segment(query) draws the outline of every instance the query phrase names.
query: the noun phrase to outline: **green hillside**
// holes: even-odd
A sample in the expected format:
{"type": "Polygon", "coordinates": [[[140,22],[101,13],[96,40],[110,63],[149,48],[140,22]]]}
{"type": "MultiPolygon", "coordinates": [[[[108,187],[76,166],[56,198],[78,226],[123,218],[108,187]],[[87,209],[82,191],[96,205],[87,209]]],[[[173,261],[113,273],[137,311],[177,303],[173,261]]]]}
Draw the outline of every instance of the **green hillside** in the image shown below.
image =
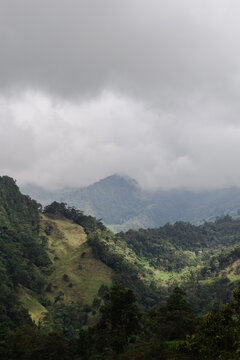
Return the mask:
{"type": "Polygon", "coordinates": [[[93,301],[101,303],[101,299],[98,295],[99,287],[104,286],[111,286],[112,282],[113,271],[102,262],[94,258],[91,249],[87,243],[87,233],[104,227],[95,219],[74,210],[70,211],[64,207],[65,215],[61,211],[61,203],[56,213],[54,205],[47,208],[45,215],[40,213],[40,206],[33,200],[21,194],[14,181],[8,177],[0,177],[0,262],[1,270],[0,321],[8,323],[9,327],[13,328],[27,322],[31,324],[31,319],[37,323],[41,320],[45,322],[47,327],[54,329],[57,325],[57,321],[54,317],[58,312],[65,311],[67,316],[70,306],[73,313],[80,312],[84,318],[79,320],[75,327],[81,326],[91,320],[90,312],[93,301]]]}
{"type": "Polygon", "coordinates": [[[213,222],[198,226],[182,222],[178,222],[173,225],[168,224],[160,228],[135,231],[131,230],[125,233],[120,233],[112,237],[107,234],[91,234],[88,241],[97,257],[115,270],[115,277],[117,282],[121,282],[126,286],[134,289],[140,303],[147,308],[158,302],[164,303],[175,285],[180,286],[187,291],[189,301],[197,313],[204,313],[220,306],[230,300],[233,288],[240,284],[240,270],[239,266],[240,252],[240,221],[234,220],[228,215],[213,222]]]}
{"type": "Polygon", "coordinates": [[[26,196],[23,196],[19,191],[13,179],[6,177],[0,177],[0,265],[1,269],[0,300],[1,305],[0,310],[0,321],[8,323],[10,328],[30,320],[28,315],[16,297],[17,287],[23,286],[34,292],[40,293],[44,286],[44,275],[42,269],[50,265],[50,260],[47,254],[39,243],[39,239],[38,235],[40,227],[40,222],[39,207],[37,203],[26,196]]]}
{"type": "Polygon", "coordinates": [[[42,232],[47,239],[48,243],[48,248],[47,252],[52,262],[52,272],[47,279],[51,286],[51,290],[48,294],[48,298],[53,302],[60,291],[64,293],[64,301],[68,302],[81,300],[85,303],[91,304],[94,298],[97,294],[99,287],[103,284],[112,285],[112,273],[111,269],[101,262],[93,257],[91,250],[87,243],[87,236],[82,227],[69,220],[63,218],[57,219],[53,219],[43,216],[41,224],[42,226],[42,232]],[[46,237],[46,231],[51,233],[46,237]]]}
{"type": "MultiPolygon", "coordinates": [[[[160,228],[122,232],[115,235],[98,220],[90,216],[86,216],[80,211],[68,207],[62,203],[55,202],[45,208],[44,213],[40,214],[38,203],[21,194],[12,179],[3,176],[1,185],[2,223],[6,224],[2,236],[2,255],[4,259],[4,239],[9,235],[12,240],[11,256],[4,260],[7,264],[4,274],[12,280],[12,292],[17,290],[24,309],[29,311],[33,320],[40,321],[42,312],[53,315],[62,306],[68,306],[72,303],[77,304],[81,312],[86,304],[91,307],[94,301],[100,304],[101,300],[98,295],[100,286],[120,282],[135,291],[139,304],[146,309],[159,302],[165,302],[175,284],[187,290],[189,300],[196,312],[203,313],[229,300],[233,289],[239,282],[239,258],[240,222],[226,216],[214,222],[197,226],[182,222],[178,222],[173,225],[167,224],[160,228]]],[[[90,320],[95,310],[91,309],[90,320]]],[[[51,326],[55,327],[53,319],[51,326]]]]}
{"type": "Polygon", "coordinates": [[[123,359],[155,359],[157,354],[163,359],[187,359],[196,354],[200,360],[203,353],[207,360],[221,349],[225,359],[238,349],[235,335],[238,331],[240,291],[235,291],[233,300],[232,291],[240,285],[240,221],[227,215],[197,226],[181,221],[152,229],[129,230],[115,234],[103,225],[101,221],[63,203],[54,202],[43,209],[37,202],[21,194],[14,181],[8,177],[0,177],[0,259],[1,273],[0,296],[0,356],[4,359],[26,359],[31,352],[29,359],[35,359],[37,354],[47,350],[49,355],[49,346],[67,353],[65,359],[95,359],[97,355],[107,359],[116,359],[119,353],[125,353],[123,359]],[[229,340],[229,347],[223,348],[206,332],[211,327],[226,339],[225,328],[234,336],[229,340]],[[194,334],[178,348],[178,344],[188,334],[194,334]],[[221,318],[226,325],[221,325],[221,318]]]}
{"type": "Polygon", "coordinates": [[[90,247],[86,244],[87,236],[82,227],[63,217],[48,217],[42,214],[40,224],[41,226],[40,237],[44,242],[44,246],[51,261],[51,266],[49,270],[49,274],[45,274],[45,288],[40,297],[22,286],[19,290],[19,295],[24,307],[29,311],[33,320],[37,323],[44,317],[44,313],[47,313],[49,309],[52,309],[57,302],[65,305],[80,302],[84,304],[92,305],[94,298],[98,296],[98,290],[103,283],[108,286],[112,286],[112,281],[113,271],[103,263],[93,257],[90,247]],[[46,307],[41,304],[42,298],[45,298],[46,307]]]}

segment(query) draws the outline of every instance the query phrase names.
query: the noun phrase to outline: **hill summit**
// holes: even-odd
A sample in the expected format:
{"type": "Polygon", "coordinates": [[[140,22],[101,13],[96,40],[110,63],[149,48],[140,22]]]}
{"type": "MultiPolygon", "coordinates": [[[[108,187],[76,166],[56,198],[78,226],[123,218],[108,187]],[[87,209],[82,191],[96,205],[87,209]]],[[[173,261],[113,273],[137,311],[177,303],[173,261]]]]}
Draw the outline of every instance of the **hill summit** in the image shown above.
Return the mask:
{"type": "Polygon", "coordinates": [[[212,221],[218,216],[222,216],[228,213],[235,218],[239,218],[240,200],[240,189],[234,188],[195,191],[191,190],[170,190],[148,191],[141,189],[137,182],[133,179],[129,177],[124,177],[116,174],[105,178],[89,186],[81,188],[70,188],[52,192],[30,184],[22,186],[21,190],[25,193],[36,199],[44,205],[48,204],[54,201],[66,202],[70,205],[83,210],[85,213],[96,217],[102,219],[103,223],[111,228],[115,232],[141,228],[158,227],[168,222],[173,223],[176,221],[188,221],[195,224],[199,224],[205,221],[212,221]]]}

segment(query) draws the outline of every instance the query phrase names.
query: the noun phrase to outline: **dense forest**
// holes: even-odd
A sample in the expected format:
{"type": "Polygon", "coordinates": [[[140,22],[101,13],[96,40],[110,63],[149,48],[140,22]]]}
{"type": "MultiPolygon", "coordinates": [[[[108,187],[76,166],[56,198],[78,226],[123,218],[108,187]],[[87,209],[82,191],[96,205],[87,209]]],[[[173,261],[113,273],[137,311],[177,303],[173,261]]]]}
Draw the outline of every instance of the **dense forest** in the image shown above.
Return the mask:
{"type": "Polygon", "coordinates": [[[11,329],[26,322],[31,322],[29,315],[16,298],[16,288],[21,284],[37,292],[41,292],[44,285],[44,279],[42,269],[49,265],[50,261],[47,254],[38,242],[38,236],[40,224],[39,209],[39,205],[28,197],[21,195],[12,179],[7,177],[0,177],[0,268],[1,266],[0,300],[1,304],[0,311],[0,321],[8,324],[11,329]]]}
{"type": "Polygon", "coordinates": [[[0,358],[5,359],[188,359],[238,359],[240,348],[238,337],[239,332],[240,300],[240,221],[227,215],[197,226],[184,222],[168,223],[160,228],[133,230],[114,234],[99,220],[63,203],[54,202],[43,209],[41,205],[27,196],[21,194],[14,180],[6,176],[0,178],[0,259],[1,273],[0,296],[0,358]]]}
{"type": "Polygon", "coordinates": [[[142,359],[150,360],[159,359],[163,360],[192,359],[206,360],[215,359],[235,360],[239,359],[240,346],[239,341],[240,321],[240,288],[234,291],[234,300],[218,310],[201,317],[196,317],[190,305],[186,300],[184,291],[177,287],[172,292],[165,305],[156,305],[143,314],[139,308],[133,291],[126,289],[123,285],[119,284],[114,286],[104,294],[104,305],[101,306],[99,318],[94,325],[81,330],[78,336],[74,338],[69,338],[61,332],[45,332],[35,325],[25,325],[7,333],[5,323],[1,323],[0,359],[24,360],[59,359],[67,360],[74,359],[78,360],[95,359],[133,359],[137,360],[142,359]]]}

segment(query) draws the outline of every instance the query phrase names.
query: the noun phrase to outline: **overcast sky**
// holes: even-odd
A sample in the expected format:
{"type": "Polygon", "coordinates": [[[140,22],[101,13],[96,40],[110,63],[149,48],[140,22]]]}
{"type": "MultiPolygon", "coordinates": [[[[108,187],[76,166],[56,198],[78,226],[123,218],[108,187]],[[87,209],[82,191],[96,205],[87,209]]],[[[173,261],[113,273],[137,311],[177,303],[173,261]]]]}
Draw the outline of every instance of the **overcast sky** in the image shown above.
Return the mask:
{"type": "Polygon", "coordinates": [[[29,182],[53,189],[65,186],[84,186],[116,172],[134,177],[144,188],[216,188],[240,185],[240,1],[235,0],[35,0],[0,0],[0,174],[13,176],[19,184],[29,182]]]}

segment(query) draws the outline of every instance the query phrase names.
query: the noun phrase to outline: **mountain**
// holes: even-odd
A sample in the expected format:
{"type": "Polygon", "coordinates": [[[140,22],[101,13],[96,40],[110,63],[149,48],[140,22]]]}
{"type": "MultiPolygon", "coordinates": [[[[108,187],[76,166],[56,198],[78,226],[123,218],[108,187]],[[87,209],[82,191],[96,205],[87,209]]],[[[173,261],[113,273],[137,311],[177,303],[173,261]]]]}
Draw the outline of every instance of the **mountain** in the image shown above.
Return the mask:
{"type": "MultiPolygon", "coordinates": [[[[101,286],[112,285],[113,270],[93,256],[91,249],[87,243],[87,234],[98,229],[100,230],[106,228],[95,219],[74,210],[61,213],[62,208],[60,204],[56,213],[56,206],[48,207],[44,215],[39,210],[39,204],[27,196],[21,194],[14,180],[9,177],[0,177],[0,266],[1,272],[0,295],[0,323],[6,323],[10,329],[32,321],[37,322],[45,317],[45,327],[54,328],[59,321],[57,312],[66,312],[65,317],[75,316],[75,329],[87,323],[88,310],[95,297],[101,304],[101,298],[98,297],[98,291],[101,286]]],[[[74,328],[70,331],[75,332],[74,328]]]]}
{"type": "Polygon", "coordinates": [[[101,305],[104,292],[115,282],[120,281],[135,289],[140,303],[144,306],[157,301],[157,293],[149,288],[149,284],[141,279],[140,273],[141,262],[137,262],[136,255],[129,248],[129,261],[126,260],[123,248],[127,249],[126,243],[122,242],[116,245],[115,235],[104,226],[100,221],[93,217],[84,215],[81,211],[67,207],[62,203],[53,202],[42,211],[38,203],[20,192],[14,180],[5,176],[0,178],[0,263],[1,273],[0,296],[0,323],[6,323],[10,329],[33,321],[42,325],[46,331],[63,331],[65,335],[72,337],[76,336],[82,327],[95,321],[98,310],[101,305]],[[133,266],[132,261],[138,264],[133,266]]]}
{"type": "MultiPolygon", "coordinates": [[[[0,296],[0,321],[12,329],[26,323],[37,322],[44,332],[61,331],[70,338],[78,336],[80,329],[94,323],[99,315],[99,309],[103,302],[103,294],[113,284],[120,283],[133,290],[142,309],[148,309],[157,304],[164,304],[171,292],[177,285],[186,291],[188,300],[196,314],[203,314],[230,301],[233,288],[240,285],[240,221],[227,215],[212,222],[208,222],[197,226],[181,221],[154,229],[129,230],[115,235],[98,220],[62,203],[53,202],[42,211],[37,202],[22,194],[12,179],[8,177],[0,177],[0,259],[1,273],[0,296]]],[[[129,179],[118,178],[123,190],[127,182],[130,189],[138,191],[137,185],[129,179]]],[[[109,188],[113,179],[109,179],[109,188]]]]}
{"type": "MultiPolygon", "coordinates": [[[[27,359],[62,359],[66,360],[107,359],[192,359],[239,359],[239,354],[240,258],[240,220],[225,216],[198,226],[180,221],[153,229],[130,230],[115,234],[105,227],[99,220],[63,203],[54,202],[42,209],[36,201],[20,192],[12,178],[0,176],[0,358],[4,360],[27,359]]],[[[131,195],[139,190],[136,184],[128,179],[118,179],[119,197],[127,184],[131,195]]],[[[109,178],[108,189],[115,189],[109,178]]],[[[122,211],[126,204],[122,202],[122,211]]]]}
{"type": "Polygon", "coordinates": [[[22,192],[29,195],[45,205],[55,200],[68,203],[70,205],[82,210],[87,214],[94,216],[100,219],[115,232],[141,228],[158,227],[168,222],[173,223],[180,220],[187,221],[198,225],[206,220],[213,220],[217,217],[229,213],[236,218],[239,216],[240,202],[240,189],[236,188],[232,188],[213,190],[192,191],[188,190],[148,191],[142,190],[138,185],[136,181],[128,177],[122,177],[118,175],[113,175],[99,181],[87,187],[76,189],[63,189],[56,192],[51,192],[32,185],[26,185],[21,188],[22,192]]]}

